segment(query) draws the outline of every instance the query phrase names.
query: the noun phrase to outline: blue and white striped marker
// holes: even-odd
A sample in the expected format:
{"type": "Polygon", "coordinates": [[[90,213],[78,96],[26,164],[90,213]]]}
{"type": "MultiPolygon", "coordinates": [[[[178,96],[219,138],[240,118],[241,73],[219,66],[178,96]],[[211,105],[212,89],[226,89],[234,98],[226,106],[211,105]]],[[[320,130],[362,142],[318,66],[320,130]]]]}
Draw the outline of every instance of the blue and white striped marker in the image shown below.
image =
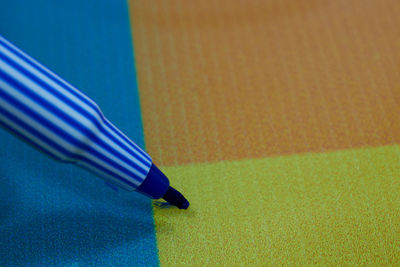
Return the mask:
{"type": "Polygon", "coordinates": [[[37,148],[56,159],[66,162],[74,163],[129,191],[135,190],[155,199],[163,198],[172,204],[185,209],[189,206],[189,202],[177,191],[169,186],[168,178],[152,163],[151,157],[133,142],[108,120],[103,115],[96,103],[52,72],[16,47],[0,35],[0,125],[37,148]]]}

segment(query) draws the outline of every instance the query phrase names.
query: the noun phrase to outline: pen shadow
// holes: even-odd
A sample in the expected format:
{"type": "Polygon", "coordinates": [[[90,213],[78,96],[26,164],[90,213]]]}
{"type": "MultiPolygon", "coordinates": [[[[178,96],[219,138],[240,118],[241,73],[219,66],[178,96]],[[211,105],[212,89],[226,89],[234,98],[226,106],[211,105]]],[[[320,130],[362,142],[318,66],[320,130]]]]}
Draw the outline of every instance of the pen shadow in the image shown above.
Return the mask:
{"type": "Polygon", "coordinates": [[[51,159],[46,159],[48,165],[57,165],[57,168],[48,168],[43,174],[43,167],[39,164],[30,166],[29,171],[35,173],[42,172],[43,175],[40,178],[43,182],[51,187],[60,188],[72,197],[87,201],[87,203],[100,204],[109,208],[126,209],[131,209],[133,208],[138,212],[151,214],[151,200],[143,195],[136,192],[130,192],[123,189],[115,190],[106,185],[105,180],[102,179],[89,172],[84,170],[73,164],[63,163],[55,161],[51,159]]]}
{"type": "Polygon", "coordinates": [[[149,221],[143,221],[142,218],[112,216],[107,213],[97,213],[89,215],[84,213],[72,214],[70,211],[42,214],[35,217],[30,217],[25,221],[20,221],[12,225],[4,226],[0,227],[0,243],[2,247],[0,254],[0,264],[3,266],[10,264],[49,264],[48,260],[57,260],[57,262],[63,262],[78,259],[92,258],[106,254],[108,249],[132,242],[136,243],[142,239],[146,239],[153,234],[153,224],[149,221]]]}
{"type": "Polygon", "coordinates": [[[0,218],[7,216],[7,207],[13,204],[12,198],[16,192],[11,192],[13,188],[11,183],[21,184],[30,182],[36,184],[48,185],[51,188],[57,189],[62,188],[70,197],[80,199],[86,200],[90,203],[102,203],[107,206],[114,207],[130,208],[135,207],[139,212],[152,213],[151,208],[151,200],[144,196],[135,192],[131,192],[121,189],[116,191],[105,185],[105,181],[91,173],[80,168],[74,164],[62,163],[29,148],[25,146],[16,138],[10,138],[6,132],[2,132],[2,128],[0,126],[0,191],[3,201],[0,205],[0,218]],[[16,170],[20,173],[29,174],[22,178],[16,177],[12,179],[13,174],[19,176],[12,171],[16,170]],[[9,170],[11,165],[13,170],[9,170]]]}
{"type": "Polygon", "coordinates": [[[12,211],[14,206],[13,204],[15,195],[11,192],[10,192],[12,187],[10,185],[9,181],[4,177],[6,177],[1,171],[0,174],[0,222],[0,226],[2,225],[3,221],[7,218],[8,218],[12,211]]]}
{"type": "Polygon", "coordinates": [[[27,157],[24,150],[17,145],[13,152],[13,142],[8,142],[0,150],[0,230],[0,266],[53,265],[75,261],[82,262],[97,262],[105,256],[112,257],[117,257],[110,253],[110,249],[120,247],[132,248],[132,254],[138,253],[137,249],[154,240],[154,224],[152,213],[151,200],[139,194],[132,192],[116,192],[105,186],[103,181],[68,164],[58,163],[39,155],[33,160],[27,157]]]}
{"type": "MultiPolygon", "coordinates": [[[[2,138],[2,133],[0,133],[0,145],[2,145],[2,149],[0,149],[0,228],[4,224],[14,211],[17,207],[18,199],[15,190],[15,181],[11,178],[13,177],[12,168],[10,171],[10,166],[7,160],[9,154],[7,151],[9,143],[3,146],[1,138],[2,138]]],[[[0,126],[0,132],[2,129],[0,126]]]]}

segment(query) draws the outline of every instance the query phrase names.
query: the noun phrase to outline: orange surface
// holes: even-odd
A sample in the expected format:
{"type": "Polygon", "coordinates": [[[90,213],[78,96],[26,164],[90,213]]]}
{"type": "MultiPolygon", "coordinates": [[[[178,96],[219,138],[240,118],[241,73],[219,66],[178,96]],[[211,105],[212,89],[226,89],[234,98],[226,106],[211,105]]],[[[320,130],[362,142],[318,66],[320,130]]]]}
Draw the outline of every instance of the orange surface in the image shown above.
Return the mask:
{"type": "Polygon", "coordinates": [[[182,0],[160,1],[130,0],[130,8],[135,48],[135,52],[147,150],[160,165],[174,165],[186,163],[261,157],[282,154],[313,152],[400,143],[400,0],[374,1],[359,0],[311,1],[307,0],[241,1],[186,1],[182,0]]]}

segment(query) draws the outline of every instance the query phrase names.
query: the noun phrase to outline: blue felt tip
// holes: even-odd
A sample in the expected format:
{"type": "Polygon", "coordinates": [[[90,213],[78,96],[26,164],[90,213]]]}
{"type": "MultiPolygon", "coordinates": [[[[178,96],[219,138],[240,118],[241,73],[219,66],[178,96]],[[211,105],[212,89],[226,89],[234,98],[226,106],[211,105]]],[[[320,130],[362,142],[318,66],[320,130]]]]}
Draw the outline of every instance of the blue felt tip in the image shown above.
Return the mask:
{"type": "Polygon", "coordinates": [[[189,206],[190,205],[187,199],[178,191],[172,187],[170,186],[165,194],[164,193],[163,199],[180,209],[187,209],[189,206]]]}

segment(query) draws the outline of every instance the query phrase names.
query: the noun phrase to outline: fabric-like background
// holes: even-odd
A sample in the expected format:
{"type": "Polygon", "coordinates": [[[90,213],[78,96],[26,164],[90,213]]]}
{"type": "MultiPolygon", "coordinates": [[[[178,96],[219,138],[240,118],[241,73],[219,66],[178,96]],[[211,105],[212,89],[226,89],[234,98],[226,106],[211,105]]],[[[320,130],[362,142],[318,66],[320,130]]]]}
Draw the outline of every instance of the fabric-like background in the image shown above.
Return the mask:
{"type": "MultiPolygon", "coordinates": [[[[36,151],[4,131],[0,131],[0,197],[0,265],[35,266],[95,265],[116,266],[158,265],[158,261],[151,201],[143,196],[135,193],[115,192],[104,184],[102,180],[74,166],[58,163],[36,151]]],[[[0,33],[9,40],[96,101],[106,116],[140,146],[144,146],[141,117],[136,83],[132,43],[127,5],[126,1],[0,1],[0,33]]]]}
{"type": "Polygon", "coordinates": [[[135,0],[123,1],[18,1],[0,1],[0,33],[94,99],[100,105],[106,116],[149,153],[170,179],[172,185],[184,193],[191,203],[189,210],[161,209],[139,194],[112,191],[101,180],[74,167],[57,163],[0,130],[0,265],[34,265],[177,266],[354,265],[400,265],[400,15],[400,2],[396,0],[377,1],[373,0],[335,1],[312,0],[158,1],[135,0]]]}

